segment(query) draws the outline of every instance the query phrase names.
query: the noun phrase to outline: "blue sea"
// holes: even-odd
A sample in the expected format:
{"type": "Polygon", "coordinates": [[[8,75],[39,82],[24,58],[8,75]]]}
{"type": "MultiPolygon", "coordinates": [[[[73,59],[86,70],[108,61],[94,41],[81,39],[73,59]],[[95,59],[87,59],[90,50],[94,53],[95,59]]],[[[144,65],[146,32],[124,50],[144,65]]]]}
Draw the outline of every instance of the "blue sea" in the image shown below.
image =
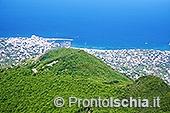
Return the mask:
{"type": "Polygon", "coordinates": [[[55,37],[70,38],[75,40],[71,43],[73,47],[85,47],[89,48],[110,49],[127,49],[132,48],[147,49],[170,50],[170,45],[169,47],[170,39],[170,0],[0,0],[0,37],[23,36],[29,37],[33,34],[44,37],[55,37]]]}

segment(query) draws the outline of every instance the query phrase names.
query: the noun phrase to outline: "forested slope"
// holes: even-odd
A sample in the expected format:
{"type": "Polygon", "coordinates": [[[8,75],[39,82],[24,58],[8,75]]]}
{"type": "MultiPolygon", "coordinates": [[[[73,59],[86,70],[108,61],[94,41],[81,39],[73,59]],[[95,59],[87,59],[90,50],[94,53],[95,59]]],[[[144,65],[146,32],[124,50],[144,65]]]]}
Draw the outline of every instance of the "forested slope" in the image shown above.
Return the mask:
{"type": "Polygon", "coordinates": [[[32,59],[28,59],[22,62],[20,66],[15,66],[11,69],[5,70],[1,68],[0,77],[0,84],[1,90],[0,103],[0,111],[8,113],[9,112],[55,112],[53,113],[60,112],[87,112],[89,111],[98,113],[99,112],[103,113],[112,112],[146,112],[151,112],[156,111],[165,112],[169,111],[169,104],[170,90],[169,86],[160,79],[159,78],[150,76],[142,77],[134,83],[130,79],[123,75],[115,71],[107,65],[100,60],[89,54],[81,50],[61,48],[56,50],[49,51],[45,54],[35,61],[32,59]],[[100,97],[104,99],[108,99],[111,97],[120,99],[132,97],[136,98],[140,96],[143,98],[147,98],[151,100],[153,96],[160,96],[161,101],[160,102],[161,107],[159,108],[121,108],[98,108],[89,108],[77,107],[77,104],[73,104],[72,107],[68,107],[68,98],[72,96],[76,97],[79,99],[89,99],[96,98],[100,97]],[[54,107],[53,100],[57,97],[63,97],[65,100],[65,106],[61,108],[54,107]],[[37,72],[36,73],[31,70],[36,68],[37,72]]]}

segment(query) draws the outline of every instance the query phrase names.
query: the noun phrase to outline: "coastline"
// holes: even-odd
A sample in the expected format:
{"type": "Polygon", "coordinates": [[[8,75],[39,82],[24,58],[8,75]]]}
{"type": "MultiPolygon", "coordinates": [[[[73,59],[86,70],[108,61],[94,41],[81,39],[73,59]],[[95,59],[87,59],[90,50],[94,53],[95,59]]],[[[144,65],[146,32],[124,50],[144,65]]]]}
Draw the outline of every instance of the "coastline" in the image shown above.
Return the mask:
{"type": "Polygon", "coordinates": [[[114,43],[113,46],[103,45],[105,46],[99,45],[89,45],[85,43],[82,44],[81,42],[81,44],[78,42],[74,40],[71,45],[72,48],[82,48],[91,49],[106,50],[115,50],[130,49],[144,49],[151,50],[151,49],[155,50],[166,51],[170,51],[170,46],[168,42],[165,44],[155,46],[157,45],[142,44],[144,45],[142,46],[136,46],[132,45],[131,47],[131,45],[123,46],[114,46],[114,43]]]}
{"type": "MultiPolygon", "coordinates": [[[[131,48],[127,47],[122,48],[116,47],[108,48],[110,47],[105,47],[89,46],[85,43],[86,47],[84,45],[80,45],[77,47],[73,47],[75,46],[70,43],[72,43],[69,39],[69,42],[64,40],[64,42],[58,42],[58,43],[54,41],[48,42],[46,38],[39,37],[32,34],[31,38],[12,38],[6,39],[4,38],[0,40],[1,47],[0,64],[2,66],[8,65],[14,62],[16,63],[30,57],[40,55],[38,54],[44,53],[47,51],[58,48],[67,48],[80,49],[98,58],[117,71],[121,73],[123,73],[130,77],[130,78],[137,79],[142,76],[147,75],[153,75],[161,78],[168,84],[170,84],[170,51],[163,49],[165,50],[160,50],[160,48],[156,49],[152,48],[143,48],[135,47],[131,48]]],[[[55,39],[51,38],[51,40],[57,40],[59,39],[55,39]]],[[[169,44],[168,47],[170,48],[169,44]]]]}

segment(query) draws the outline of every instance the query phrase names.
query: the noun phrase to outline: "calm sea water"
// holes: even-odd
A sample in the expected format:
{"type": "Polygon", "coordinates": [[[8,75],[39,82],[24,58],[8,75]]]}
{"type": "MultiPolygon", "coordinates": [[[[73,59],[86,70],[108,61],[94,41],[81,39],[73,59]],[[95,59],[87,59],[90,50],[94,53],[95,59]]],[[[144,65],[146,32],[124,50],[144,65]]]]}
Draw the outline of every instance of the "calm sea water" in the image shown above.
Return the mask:
{"type": "Polygon", "coordinates": [[[137,48],[154,49],[166,50],[170,50],[170,46],[168,45],[170,42],[170,0],[45,0],[6,0],[0,0],[0,37],[19,36],[25,36],[29,37],[33,34],[40,36],[47,37],[56,37],[73,38],[72,46],[81,47],[97,48],[106,49],[137,48]]]}

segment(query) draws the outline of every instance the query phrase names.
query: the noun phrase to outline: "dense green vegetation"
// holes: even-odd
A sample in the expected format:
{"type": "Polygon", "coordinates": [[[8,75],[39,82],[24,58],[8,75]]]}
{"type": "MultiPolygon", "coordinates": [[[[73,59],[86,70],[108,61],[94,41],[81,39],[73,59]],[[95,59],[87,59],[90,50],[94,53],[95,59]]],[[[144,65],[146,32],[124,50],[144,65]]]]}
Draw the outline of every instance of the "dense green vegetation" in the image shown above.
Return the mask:
{"type": "MultiPolygon", "coordinates": [[[[38,59],[33,62],[33,59],[28,59],[22,62],[20,66],[14,66],[14,68],[6,70],[2,69],[0,71],[0,88],[1,86],[0,94],[1,92],[0,101],[0,112],[40,112],[64,112],[81,112],[79,111],[87,112],[89,111],[98,113],[117,112],[166,112],[170,111],[170,87],[166,84],[159,78],[151,76],[147,76],[139,78],[135,83],[125,76],[115,71],[107,65],[100,60],[89,54],[81,50],[78,50],[61,48],[56,50],[49,51],[38,59]],[[101,97],[103,99],[107,98],[108,99],[111,97],[120,99],[132,97],[136,98],[139,97],[143,98],[147,98],[151,101],[155,97],[159,96],[161,108],[128,108],[130,107],[125,108],[119,107],[121,108],[93,108],[89,108],[77,107],[77,104],[73,104],[72,107],[68,107],[68,98],[73,95],[79,99],[89,99],[101,97]],[[65,106],[61,108],[56,108],[53,103],[53,100],[57,97],[63,97],[65,100],[65,106]],[[54,61],[58,61],[51,66],[47,66],[54,61]],[[33,73],[32,69],[37,69],[37,73],[33,73]]],[[[149,103],[152,104],[152,101],[149,103]]]]}
{"type": "Polygon", "coordinates": [[[170,112],[170,87],[160,78],[153,76],[143,76],[136,80],[134,84],[128,85],[125,90],[124,96],[122,97],[127,98],[132,97],[136,98],[140,97],[144,99],[145,98],[146,98],[151,101],[149,101],[149,105],[152,105],[153,107],[153,97],[158,97],[159,95],[160,101],[159,103],[161,107],[155,108],[138,108],[132,109],[136,112],[148,112],[148,113],[152,111],[153,112],[170,112]]]}

